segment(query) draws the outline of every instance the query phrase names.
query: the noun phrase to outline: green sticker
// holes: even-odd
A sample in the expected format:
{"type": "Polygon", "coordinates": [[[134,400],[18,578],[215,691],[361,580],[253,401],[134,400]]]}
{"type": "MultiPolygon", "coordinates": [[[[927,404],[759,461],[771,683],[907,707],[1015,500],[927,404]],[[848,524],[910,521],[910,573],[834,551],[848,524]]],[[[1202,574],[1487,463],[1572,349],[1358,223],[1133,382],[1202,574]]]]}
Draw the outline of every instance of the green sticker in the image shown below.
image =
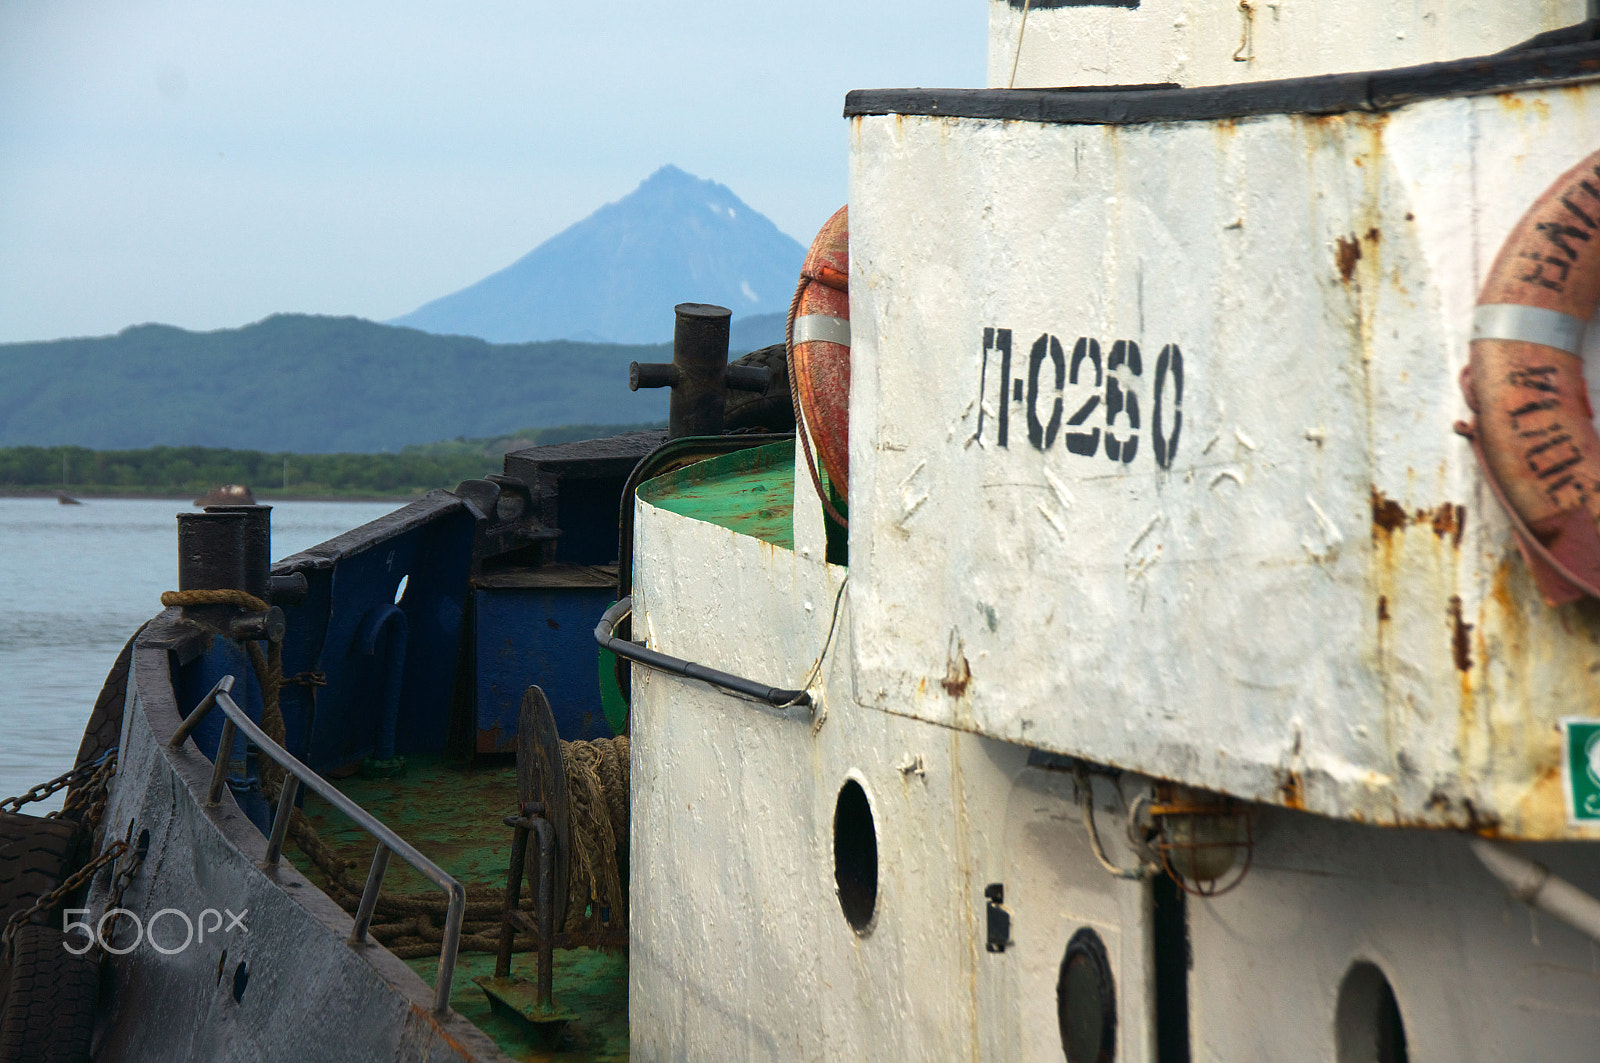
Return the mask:
{"type": "Polygon", "coordinates": [[[1570,820],[1575,823],[1600,823],[1600,720],[1570,718],[1561,720],[1563,737],[1564,767],[1570,820]]]}

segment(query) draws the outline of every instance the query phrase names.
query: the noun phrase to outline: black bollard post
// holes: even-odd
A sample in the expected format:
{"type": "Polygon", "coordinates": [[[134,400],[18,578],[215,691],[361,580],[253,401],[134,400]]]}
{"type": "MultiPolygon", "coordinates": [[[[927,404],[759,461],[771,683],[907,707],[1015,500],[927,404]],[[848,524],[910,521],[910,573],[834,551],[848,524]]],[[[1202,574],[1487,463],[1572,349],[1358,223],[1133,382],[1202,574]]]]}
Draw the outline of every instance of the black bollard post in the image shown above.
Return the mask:
{"type": "Polygon", "coordinates": [[[205,513],[235,513],[243,515],[243,556],[244,576],[242,589],[265,602],[270,602],[271,531],[270,522],[271,505],[218,505],[205,507],[205,513]]]}
{"type": "MultiPolygon", "coordinates": [[[[270,556],[268,519],[265,506],[216,507],[217,511],[178,514],[179,540],[179,590],[243,590],[266,602],[270,594],[270,571],[265,559],[270,556]]],[[[282,639],[286,622],[282,610],[273,606],[260,613],[249,612],[237,604],[183,606],[184,618],[237,639],[282,639]]]]}
{"type": "MultiPolygon", "coordinates": [[[[183,591],[208,590],[242,590],[245,586],[245,527],[247,519],[243,513],[203,513],[178,513],[178,590],[183,591]]],[[[184,617],[214,629],[224,629],[228,619],[238,611],[236,607],[228,605],[183,606],[184,617]]]]}
{"type": "Polygon", "coordinates": [[[725,378],[727,365],[731,310],[710,304],[684,303],[675,306],[676,323],[674,341],[673,364],[678,370],[679,379],[673,388],[669,410],[669,438],[691,435],[718,435],[722,432],[726,394],[725,378]]]}
{"type": "Polygon", "coordinates": [[[762,366],[727,365],[731,310],[711,304],[685,303],[675,306],[676,322],[672,363],[631,363],[629,389],[668,387],[673,389],[669,405],[669,437],[722,434],[727,390],[764,391],[769,385],[770,371],[762,366]]]}

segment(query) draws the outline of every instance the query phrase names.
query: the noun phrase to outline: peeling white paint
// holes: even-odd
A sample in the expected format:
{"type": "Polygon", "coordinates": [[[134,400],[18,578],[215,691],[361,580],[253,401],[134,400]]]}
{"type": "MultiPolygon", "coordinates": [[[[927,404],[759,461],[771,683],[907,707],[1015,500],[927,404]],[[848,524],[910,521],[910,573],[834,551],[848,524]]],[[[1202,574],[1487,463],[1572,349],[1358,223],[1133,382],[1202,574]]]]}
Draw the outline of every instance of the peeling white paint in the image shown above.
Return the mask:
{"type": "MultiPolygon", "coordinates": [[[[1600,112],[1586,87],[1423,101],[1392,112],[1104,127],[901,116],[859,118],[852,164],[853,355],[852,438],[901,440],[905,452],[858,446],[851,459],[858,688],[890,691],[879,707],[1250,798],[1375,822],[1459,825],[1488,820],[1513,837],[1559,838],[1600,834],[1567,824],[1559,787],[1558,716],[1590,715],[1588,667],[1600,665],[1600,621],[1538,602],[1500,514],[1453,422],[1467,413],[1457,385],[1477,288],[1506,231],[1553,178],[1600,141],[1600,112]],[[970,660],[992,659],[958,704],[917,681],[943,672],[946,633],[980,599],[1007,603],[1006,635],[964,630],[970,660]],[[1074,427],[1070,419],[1090,401],[1109,402],[1102,372],[1139,400],[1141,419],[1133,461],[1109,460],[1106,432],[1134,435],[1126,409],[1108,426],[1104,404],[1074,427]],[[1157,360],[1175,344],[1185,366],[1181,432],[1173,415],[1174,380],[1168,368],[1158,427],[1178,440],[1169,469],[1155,461],[1157,360]],[[1065,387],[1053,437],[1049,370],[1030,407],[1028,366],[1058,358],[1079,377],[1065,387]],[[1289,786],[1277,755],[1292,716],[1305,718],[1305,779],[1289,786]],[[945,428],[976,403],[987,356],[983,447],[945,428]],[[997,380],[998,354],[983,350],[984,329],[1009,329],[1015,393],[997,380]],[[1137,342],[1141,365],[1111,365],[1117,341],[1137,342]],[[1092,457],[1068,449],[1066,433],[1093,429],[1092,457]],[[1162,520],[1159,550],[1129,548],[1162,520]]],[[[1060,8],[1060,18],[1128,17],[1127,9],[1060,8]]]]}

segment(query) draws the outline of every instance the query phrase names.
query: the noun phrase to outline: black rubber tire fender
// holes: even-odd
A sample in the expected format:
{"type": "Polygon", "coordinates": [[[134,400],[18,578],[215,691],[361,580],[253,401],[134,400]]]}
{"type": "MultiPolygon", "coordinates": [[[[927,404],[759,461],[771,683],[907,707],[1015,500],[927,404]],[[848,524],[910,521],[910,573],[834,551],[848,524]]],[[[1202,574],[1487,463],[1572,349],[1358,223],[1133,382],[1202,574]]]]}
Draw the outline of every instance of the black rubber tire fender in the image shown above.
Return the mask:
{"type": "Polygon", "coordinates": [[[48,819],[11,812],[0,812],[0,927],[15,913],[30,906],[41,896],[56,888],[64,879],[75,857],[81,833],[78,823],[65,819],[48,819]]]}
{"type": "Polygon", "coordinates": [[[85,1063],[89,1062],[94,1014],[99,985],[99,965],[92,959],[67,952],[62,932],[54,927],[27,925],[20,927],[5,955],[0,955],[0,1063],[85,1063]]]}
{"type": "Polygon", "coordinates": [[[115,745],[119,739],[122,717],[126,699],[128,678],[133,645],[146,625],[141,625],[122,648],[108,673],[88,719],[74,765],[79,767],[96,761],[115,745]]]}

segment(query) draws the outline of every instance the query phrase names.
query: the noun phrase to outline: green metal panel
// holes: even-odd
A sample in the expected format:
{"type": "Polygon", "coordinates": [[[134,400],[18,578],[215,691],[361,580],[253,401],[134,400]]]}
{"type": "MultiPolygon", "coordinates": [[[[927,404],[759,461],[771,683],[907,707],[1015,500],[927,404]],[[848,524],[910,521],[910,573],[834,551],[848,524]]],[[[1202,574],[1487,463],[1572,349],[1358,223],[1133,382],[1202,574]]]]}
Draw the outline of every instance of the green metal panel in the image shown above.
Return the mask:
{"type": "Polygon", "coordinates": [[[660,508],[738,532],[790,550],[794,549],[793,510],[795,467],[793,441],[786,441],[705,460],[641,484],[637,497],[660,508]]]}

